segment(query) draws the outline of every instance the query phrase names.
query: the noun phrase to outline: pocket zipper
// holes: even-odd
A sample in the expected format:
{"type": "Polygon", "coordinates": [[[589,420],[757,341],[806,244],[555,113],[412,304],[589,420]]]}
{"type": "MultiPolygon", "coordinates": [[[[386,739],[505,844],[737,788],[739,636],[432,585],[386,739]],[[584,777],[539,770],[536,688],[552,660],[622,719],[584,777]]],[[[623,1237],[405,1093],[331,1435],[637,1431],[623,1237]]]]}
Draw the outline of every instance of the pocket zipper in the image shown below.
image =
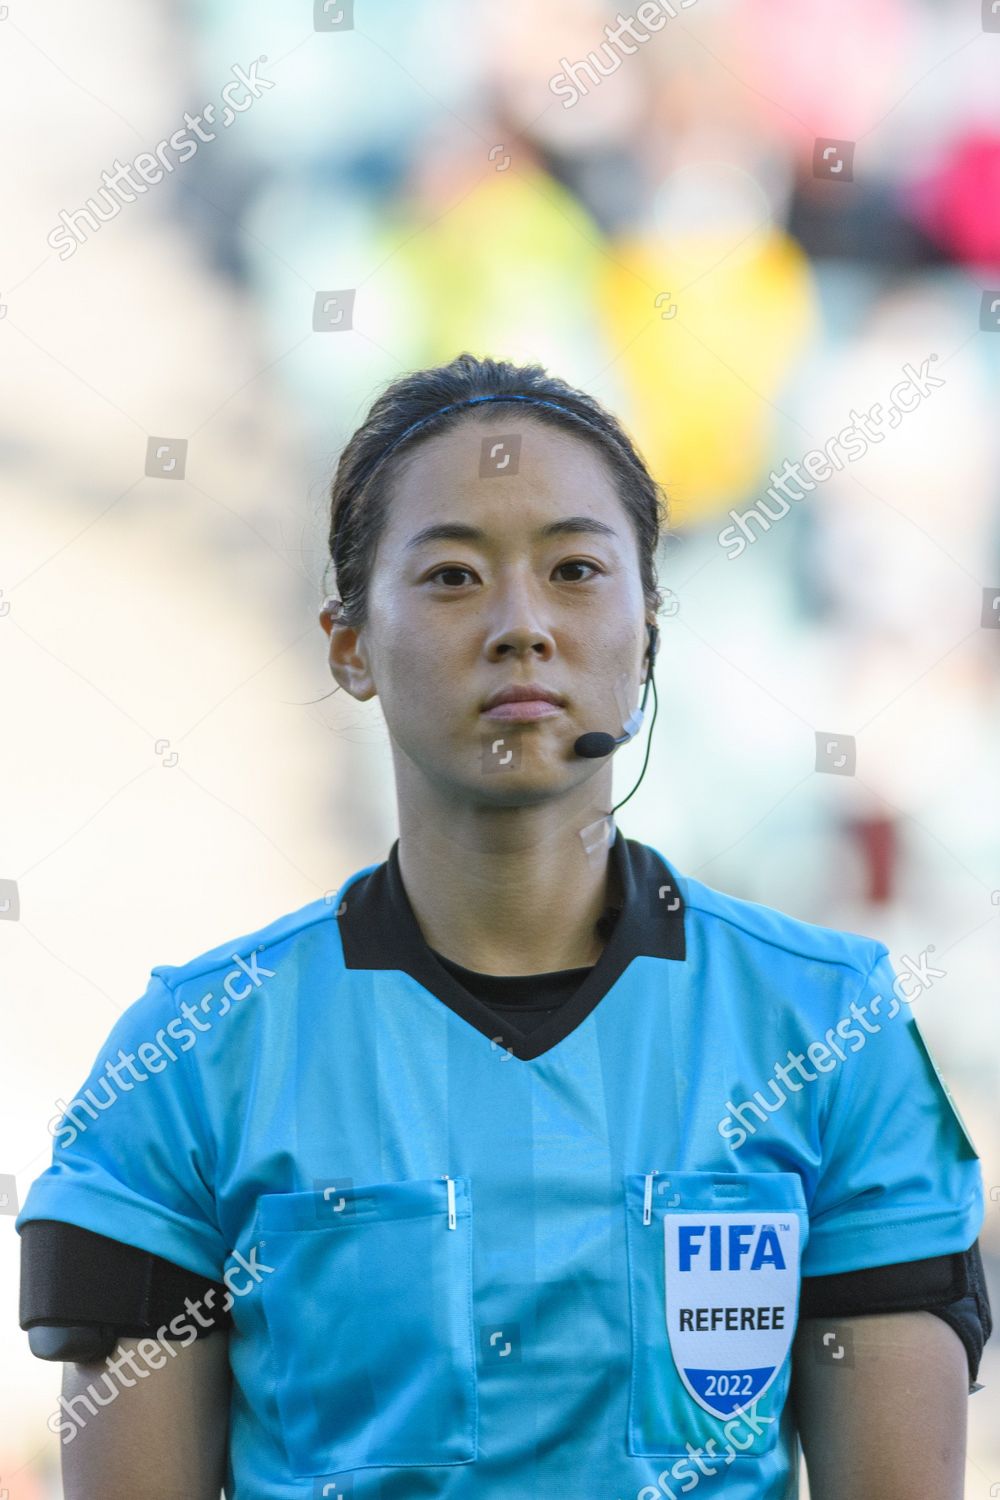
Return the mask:
{"type": "Polygon", "coordinates": [[[645,1175],[645,1181],[643,1207],[643,1217],[642,1221],[644,1225],[649,1224],[651,1219],[652,1180],[655,1175],[659,1175],[655,1169],[645,1175]]]}
{"type": "Polygon", "coordinates": [[[446,1181],[447,1185],[448,1201],[448,1229],[453,1230],[457,1228],[454,1180],[447,1174],[441,1174],[442,1178],[446,1181]]]}

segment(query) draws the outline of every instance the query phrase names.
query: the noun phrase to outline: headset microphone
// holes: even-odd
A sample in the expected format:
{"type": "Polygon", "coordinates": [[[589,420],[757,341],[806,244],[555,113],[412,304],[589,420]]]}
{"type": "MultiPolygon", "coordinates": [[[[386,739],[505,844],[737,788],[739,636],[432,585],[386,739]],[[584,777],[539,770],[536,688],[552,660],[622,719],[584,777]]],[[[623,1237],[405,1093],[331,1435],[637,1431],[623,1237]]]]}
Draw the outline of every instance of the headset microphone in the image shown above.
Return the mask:
{"type": "Polygon", "coordinates": [[[658,627],[651,623],[648,628],[650,638],[649,651],[649,668],[640,707],[631,714],[623,727],[624,732],[616,737],[604,732],[597,731],[585,733],[577,738],[573,746],[574,752],[585,758],[601,758],[609,754],[618,746],[627,742],[637,734],[643,722],[645,707],[653,676],[653,665],[658,644],[658,627]]]}
{"type": "MultiPolygon", "coordinates": [[[[649,624],[649,664],[643,696],[639,707],[627,720],[619,737],[603,732],[589,732],[577,738],[573,747],[575,753],[585,758],[600,758],[609,754],[618,746],[633,738],[641,727],[650,686],[654,686],[654,703],[653,724],[655,724],[658,701],[653,680],[653,666],[658,646],[659,630],[655,624],[649,624]]],[[[629,800],[642,781],[648,763],[651,741],[651,733],[647,743],[643,766],[638,780],[629,795],[609,810],[608,817],[612,817],[619,807],[629,800]]]]}

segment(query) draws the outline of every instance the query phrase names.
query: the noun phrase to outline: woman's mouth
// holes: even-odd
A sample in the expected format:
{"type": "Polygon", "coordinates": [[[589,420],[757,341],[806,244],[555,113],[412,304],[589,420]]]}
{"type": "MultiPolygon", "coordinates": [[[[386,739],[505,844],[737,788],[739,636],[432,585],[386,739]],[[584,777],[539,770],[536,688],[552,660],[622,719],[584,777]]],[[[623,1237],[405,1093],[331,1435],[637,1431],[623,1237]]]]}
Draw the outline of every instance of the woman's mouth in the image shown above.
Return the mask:
{"type": "Polygon", "coordinates": [[[560,706],[543,699],[514,702],[505,702],[483,711],[483,715],[492,719],[509,721],[516,720],[531,720],[544,718],[564,712],[560,706]]]}

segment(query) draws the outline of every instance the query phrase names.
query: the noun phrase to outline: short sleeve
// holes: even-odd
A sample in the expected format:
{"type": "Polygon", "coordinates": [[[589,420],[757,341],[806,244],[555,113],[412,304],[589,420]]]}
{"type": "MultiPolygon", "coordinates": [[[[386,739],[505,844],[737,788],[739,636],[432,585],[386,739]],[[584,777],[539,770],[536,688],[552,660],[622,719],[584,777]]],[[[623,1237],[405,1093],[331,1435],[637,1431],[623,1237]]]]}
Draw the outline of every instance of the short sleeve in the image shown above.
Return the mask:
{"type": "Polygon", "coordinates": [[[160,1256],[210,1279],[221,1280],[227,1252],[216,1218],[213,1153],[205,1132],[189,1053],[198,1035],[181,1017],[173,990],[154,972],[143,995],[126,1009],[112,1029],[84,1083],[72,1099],[55,1101],[64,1111],[49,1122],[55,1137],[51,1164],[32,1184],[14,1227],[19,1231],[31,1219],[51,1219],[76,1225],[160,1256]]]}
{"type": "Polygon", "coordinates": [[[916,977],[898,977],[883,945],[844,1013],[852,1029],[837,1028],[845,1058],[837,1063],[821,1128],[821,1163],[809,1209],[810,1232],[801,1267],[803,1276],[827,1275],[964,1251],[975,1242],[985,1215],[980,1159],[919,1029],[911,1004],[916,977]]]}

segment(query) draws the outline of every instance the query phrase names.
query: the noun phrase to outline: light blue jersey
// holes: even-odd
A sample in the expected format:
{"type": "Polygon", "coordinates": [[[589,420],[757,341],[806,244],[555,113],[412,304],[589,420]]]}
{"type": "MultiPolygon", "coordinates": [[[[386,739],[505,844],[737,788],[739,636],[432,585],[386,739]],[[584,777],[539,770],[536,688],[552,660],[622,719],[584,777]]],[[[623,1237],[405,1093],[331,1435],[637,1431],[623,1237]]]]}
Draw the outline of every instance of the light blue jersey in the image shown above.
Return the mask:
{"type": "Polygon", "coordinates": [[[911,1009],[928,969],[909,960],[898,977],[881,942],[812,925],[681,876],[651,847],[618,834],[611,851],[625,901],[602,954],[576,995],[526,1035],[467,993],[427,948],[404,892],[396,852],[351,876],[336,893],[181,965],[154,968],[146,991],[116,1023],[86,1084],[62,1115],[51,1165],[33,1184],[15,1227],[38,1217],[66,1221],[152,1252],[231,1287],[229,1500],[283,1500],[320,1494],[357,1500],[652,1500],[699,1491],[744,1500],[797,1496],[798,1449],[788,1394],[800,1279],[963,1251],[975,1241],[985,1213],[980,1163],[920,1036],[911,1009]]]}

